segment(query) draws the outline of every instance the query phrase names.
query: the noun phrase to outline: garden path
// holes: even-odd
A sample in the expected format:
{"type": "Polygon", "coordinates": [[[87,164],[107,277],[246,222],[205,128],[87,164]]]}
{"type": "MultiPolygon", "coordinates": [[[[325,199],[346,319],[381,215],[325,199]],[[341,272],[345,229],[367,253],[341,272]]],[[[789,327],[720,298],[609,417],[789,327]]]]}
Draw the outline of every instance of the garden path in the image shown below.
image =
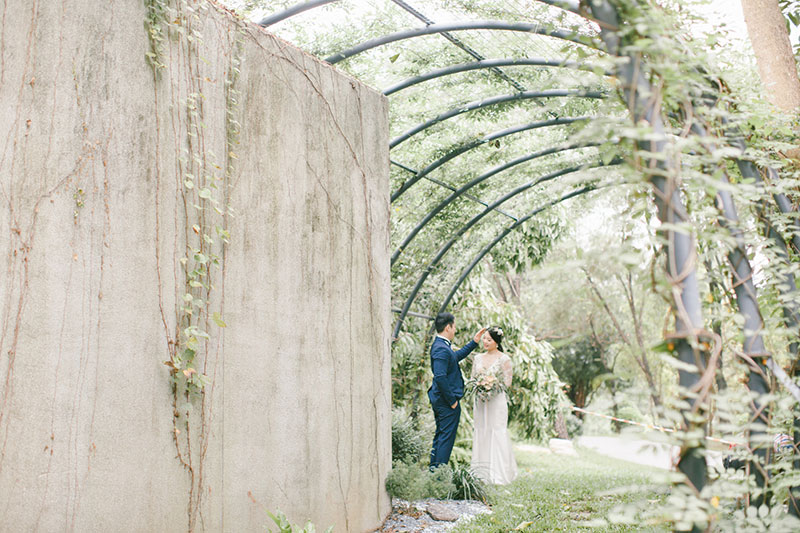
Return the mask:
{"type": "MultiPolygon", "coordinates": [[[[674,458],[679,456],[679,447],[661,442],[644,439],[642,434],[628,436],[580,436],[575,439],[576,446],[589,449],[603,455],[643,465],[651,466],[668,470],[673,469],[674,458]]],[[[707,463],[711,466],[722,466],[722,452],[708,450],[707,463]]]]}

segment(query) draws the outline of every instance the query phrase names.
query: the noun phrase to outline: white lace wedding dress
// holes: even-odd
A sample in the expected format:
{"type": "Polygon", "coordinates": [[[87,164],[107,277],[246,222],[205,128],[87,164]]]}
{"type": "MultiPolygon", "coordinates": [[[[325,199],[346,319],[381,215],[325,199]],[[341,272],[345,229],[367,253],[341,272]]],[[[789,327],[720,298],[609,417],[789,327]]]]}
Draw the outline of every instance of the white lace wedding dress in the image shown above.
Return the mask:
{"type": "MultiPolygon", "coordinates": [[[[474,429],[471,467],[480,478],[491,484],[509,484],[517,477],[517,467],[509,434],[507,429],[508,409],[506,394],[501,392],[488,401],[482,401],[476,397],[473,410],[474,429]]],[[[478,354],[473,363],[472,376],[488,371],[495,371],[494,366],[501,365],[506,386],[510,386],[512,378],[512,365],[510,359],[505,353],[486,367],[484,361],[486,354],[478,354]]]]}

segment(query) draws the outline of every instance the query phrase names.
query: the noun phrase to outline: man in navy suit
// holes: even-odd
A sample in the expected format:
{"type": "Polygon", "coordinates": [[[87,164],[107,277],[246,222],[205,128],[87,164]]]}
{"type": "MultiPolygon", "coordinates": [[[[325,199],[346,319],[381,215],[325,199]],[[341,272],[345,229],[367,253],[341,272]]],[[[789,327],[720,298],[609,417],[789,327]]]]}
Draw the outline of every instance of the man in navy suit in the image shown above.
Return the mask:
{"type": "Polygon", "coordinates": [[[454,315],[447,313],[440,313],[435,320],[437,334],[430,349],[432,371],[434,375],[432,385],[427,392],[433,408],[436,426],[430,461],[430,469],[448,463],[455,440],[461,412],[459,401],[464,395],[464,382],[459,365],[460,361],[468,356],[476,347],[486,329],[481,329],[470,342],[458,351],[454,351],[451,346],[456,331],[454,315]]]}

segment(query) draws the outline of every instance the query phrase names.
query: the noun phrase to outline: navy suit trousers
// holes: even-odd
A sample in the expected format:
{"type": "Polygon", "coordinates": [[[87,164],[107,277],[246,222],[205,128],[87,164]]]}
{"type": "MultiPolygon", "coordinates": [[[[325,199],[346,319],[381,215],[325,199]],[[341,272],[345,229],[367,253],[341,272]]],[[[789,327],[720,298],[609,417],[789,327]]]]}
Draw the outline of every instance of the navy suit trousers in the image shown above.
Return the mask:
{"type": "Polygon", "coordinates": [[[447,464],[449,460],[455,440],[460,418],[461,410],[461,402],[459,401],[457,406],[454,410],[449,405],[445,405],[442,399],[438,399],[433,405],[436,427],[431,454],[430,465],[432,469],[442,464],[447,464]]]}

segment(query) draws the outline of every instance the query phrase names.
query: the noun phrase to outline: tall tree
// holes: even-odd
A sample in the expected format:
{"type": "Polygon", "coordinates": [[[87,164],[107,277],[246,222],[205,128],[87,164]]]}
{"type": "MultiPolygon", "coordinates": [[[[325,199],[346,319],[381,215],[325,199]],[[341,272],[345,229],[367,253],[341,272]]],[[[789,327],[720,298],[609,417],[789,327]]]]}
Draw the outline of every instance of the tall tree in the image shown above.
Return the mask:
{"type": "Polygon", "coordinates": [[[778,0],[741,0],[748,33],[754,50],[761,79],[766,91],[768,100],[782,110],[793,111],[800,107],[800,82],[785,20],[780,8],[778,0]]]}

